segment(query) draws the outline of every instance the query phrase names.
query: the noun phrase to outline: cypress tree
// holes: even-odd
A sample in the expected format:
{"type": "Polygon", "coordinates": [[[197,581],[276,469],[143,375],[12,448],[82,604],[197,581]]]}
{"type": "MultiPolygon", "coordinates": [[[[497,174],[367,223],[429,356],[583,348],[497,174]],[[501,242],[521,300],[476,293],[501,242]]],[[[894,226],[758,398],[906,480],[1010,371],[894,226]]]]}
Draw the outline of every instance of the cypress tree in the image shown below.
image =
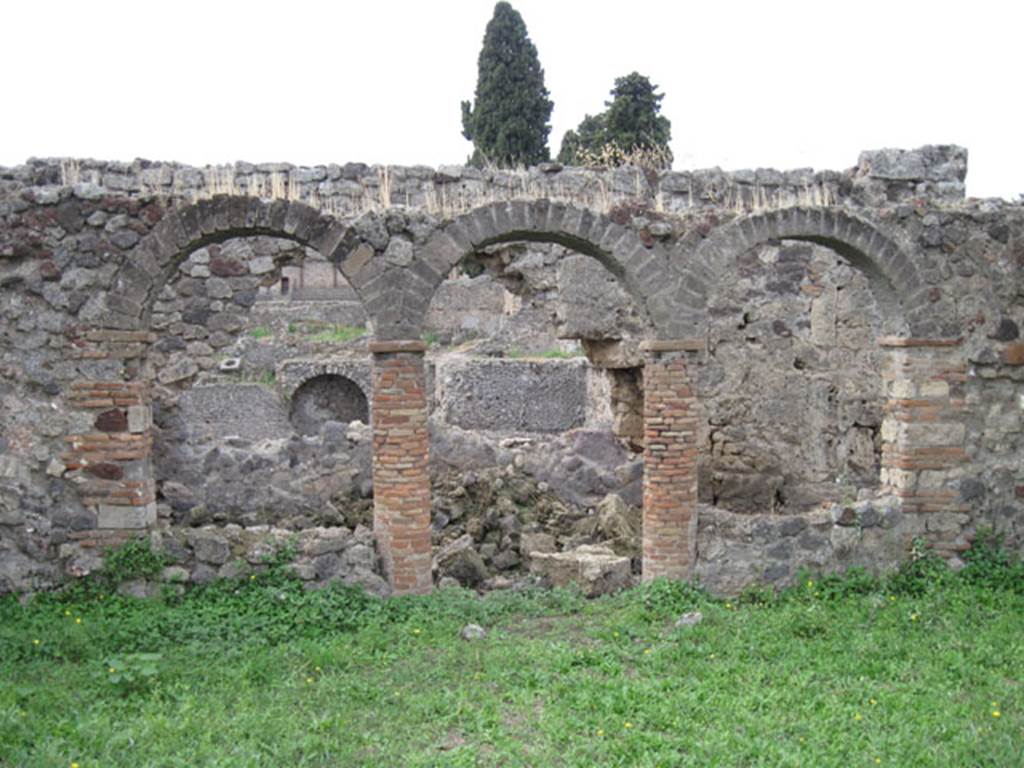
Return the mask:
{"type": "Polygon", "coordinates": [[[474,152],[469,162],[479,165],[489,162],[502,167],[527,166],[548,160],[547,138],[550,131],[549,121],[553,105],[544,84],[544,76],[535,47],[528,37],[526,26],[520,14],[507,2],[498,2],[486,30],[478,62],[478,77],[474,103],[462,102],[463,136],[474,143],[474,152]]]}

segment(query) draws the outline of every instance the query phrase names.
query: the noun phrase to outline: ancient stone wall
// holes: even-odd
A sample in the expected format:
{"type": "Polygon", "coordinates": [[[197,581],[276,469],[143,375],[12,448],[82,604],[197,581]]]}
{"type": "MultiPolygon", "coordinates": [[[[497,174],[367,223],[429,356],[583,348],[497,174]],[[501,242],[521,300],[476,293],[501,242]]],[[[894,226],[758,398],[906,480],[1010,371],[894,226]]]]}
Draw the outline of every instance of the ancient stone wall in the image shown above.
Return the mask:
{"type": "Polygon", "coordinates": [[[62,188],[79,200],[96,200],[108,196],[159,198],[175,206],[219,195],[240,195],[302,202],[344,219],[395,206],[422,209],[440,217],[451,217],[495,201],[548,199],[602,211],[621,200],[641,201],[646,208],[672,214],[696,209],[737,211],[796,206],[876,206],[914,199],[955,202],[964,198],[967,151],[955,146],[936,146],[914,151],[884,150],[862,153],[855,167],[843,172],[833,171],[756,169],[726,172],[719,169],[647,172],[630,168],[607,170],[564,168],[555,162],[520,171],[484,170],[461,166],[426,167],[370,166],[360,163],[299,167],[284,163],[244,163],[198,168],[172,163],[146,161],[114,162],[78,159],[33,159],[23,166],[1,170],[0,181],[7,190],[42,187],[44,195],[59,195],[62,188]]]}
{"type": "MultiPolygon", "coordinates": [[[[555,253],[558,335],[580,340],[596,368],[608,370],[622,453],[620,485],[630,480],[629,441],[646,432],[645,571],[698,576],[715,588],[733,589],[755,580],[785,582],[799,567],[892,566],[918,537],[954,560],[983,526],[996,528],[1018,549],[1023,537],[1020,447],[1024,350],[1018,331],[1024,319],[1024,210],[1016,203],[962,200],[966,154],[955,147],[865,153],[851,172],[645,173],[635,170],[593,171],[546,166],[517,174],[460,169],[255,166],[200,170],[165,164],[36,161],[0,174],[0,589],[42,588],[94,567],[104,547],[138,535],[159,536],[201,580],[239,557],[251,563],[280,539],[279,519],[229,522],[231,497],[261,461],[242,443],[212,452],[180,477],[222,479],[224,517],[189,519],[188,483],[162,473],[169,434],[201,432],[200,383],[216,383],[224,357],[242,341],[263,293],[311,253],[340,270],[369,326],[373,444],[344,426],[280,448],[262,467],[277,466],[283,452],[318,465],[308,515],[294,514],[287,525],[350,543],[356,536],[351,518],[320,519],[316,500],[337,492],[365,505],[373,492],[377,554],[342,557],[348,545],[310,543],[300,563],[305,578],[370,581],[382,572],[399,592],[430,589],[430,495],[427,434],[450,467],[485,457],[548,486],[555,461],[603,476],[588,456],[587,430],[558,437],[565,452],[537,452],[513,440],[497,447],[430,431],[423,336],[438,287],[469,257],[501,273],[531,274],[530,255],[494,265],[516,243],[548,243],[555,253]],[[657,430],[654,391],[670,406],[668,428],[657,430]],[[641,344],[669,358],[652,363],[641,344]],[[650,461],[660,449],[683,459],[650,461]],[[666,367],[651,390],[651,365],[666,367]],[[595,264],[603,271],[598,283],[585,276],[595,264]]],[[[564,493],[589,505],[594,482],[564,493]]],[[[498,541],[526,546],[496,526],[498,541]]],[[[281,472],[270,485],[293,482],[281,472]]]]}

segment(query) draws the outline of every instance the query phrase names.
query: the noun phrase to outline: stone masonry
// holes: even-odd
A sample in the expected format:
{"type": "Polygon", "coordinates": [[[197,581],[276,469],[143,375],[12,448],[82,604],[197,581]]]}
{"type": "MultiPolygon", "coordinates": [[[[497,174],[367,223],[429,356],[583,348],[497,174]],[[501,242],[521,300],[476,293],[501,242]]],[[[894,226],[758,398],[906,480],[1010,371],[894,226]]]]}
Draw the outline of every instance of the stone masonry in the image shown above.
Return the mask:
{"type": "Polygon", "coordinates": [[[907,536],[920,536],[940,552],[951,555],[968,548],[970,543],[963,536],[955,536],[969,520],[969,507],[960,496],[959,483],[965,476],[964,468],[967,463],[965,393],[966,363],[959,349],[962,340],[879,339],[880,344],[890,352],[883,378],[890,392],[883,424],[882,480],[901,501],[902,510],[914,523],[907,527],[907,536]]]}
{"type": "MultiPolygon", "coordinates": [[[[21,591],[53,585],[65,574],[83,573],[103,547],[142,534],[177,540],[173,478],[155,482],[152,458],[155,417],[165,418],[196,379],[216,369],[261,293],[308,251],[337,269],[357,297],[371,331],[374,529],[377,552],[310,544],[325,579],[349,556],[362,582],[372,581],[377,556],[395,593],[431,590],[429,438],[423,335],[433,296],[465,259],[516,243],[545,243],[573,251],[606,269],[629,301],[629,334],[585,324],[566,324],[589,351],[620,350],[644,388],[644,577],[727,573],[734,551],[749,546],[772,567],[728,572],[727,583],[791,576],[795,561],[843,566],[870,552],[886,553],[867,563],[890,566],[920,538],[954,562],[982,527],[1001,532],[1011,547],[1024,547],[1024,480],[1020,459],[1024,394],[1024,208],[1018,202],[963,200],[966,151],[954,146],[866,152],[851,171],[660,172],[566,169],[553,164],[517,174],[460,169],[256,166],[204,169],[144,162],[36,161],[0,173],[0,589],[21,591]],[[751,329],[743,343],[766,346],[756,315],[788,292],[819,298],[820,286],[793,275],[798,252],[777,249],[753,266],[750,253],[782,242],[827,248],[859,276],[874,302],[884,401],[879,482],[800,520],[738,520],[698,508],[697,468],[706,445],[725,451],[744,435],[734,423],[705,442],[709,419],[699,393],[718,376],[709,329],[728,322],[751,329]],[[266,251],[238,247],[247,238],[272,238],[291,245],[266,251]]],[[[224,547],[203,545],[204,562],[223,568],[224,547]]],[[[219,538],[258,551],[263,546],[234,531],[219,538]]],[[[819,323],[825,304],[812,307],[811,331],[828,348],[819,323]]],[[[776,314],[769,331],[781,340],[795,332],[776,314]]]]}

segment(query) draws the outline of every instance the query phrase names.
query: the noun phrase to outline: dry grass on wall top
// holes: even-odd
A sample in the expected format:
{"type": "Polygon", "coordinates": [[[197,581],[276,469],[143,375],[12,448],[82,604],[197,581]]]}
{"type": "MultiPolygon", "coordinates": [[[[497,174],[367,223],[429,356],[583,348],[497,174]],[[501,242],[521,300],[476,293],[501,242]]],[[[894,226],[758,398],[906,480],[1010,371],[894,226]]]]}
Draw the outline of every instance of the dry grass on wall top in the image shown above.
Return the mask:
{"type": "MultiPolygon", "coordinates": [[[[185,186],[182,174],[173,173],[170,187],[137,179],[143,194],[185,203],[226,195],[301,202],[330,215],[345,218],[386,210],[394,206],[414,207],[446,220],[487,204],[506,201],[546,199],[606,213],[625,201],[647,200],[650,209],[658,213],[698,208],[709,203],[741,214],[797,207],[823,207],[837,204],[836,192],[826,184],[808,184],[800,189],[740,184],[725,176],[720,184],[704,183],[698,192],[691,183],[689,190],[668,196],[658,189],[653,195],[642,164],[621,166],[614,178],[607,166],[596,165],[585,168],[585,183],[579,184],[579,175],[541,174],[524,169],[483,169],[488,181],[451,183],[428,181],[399,183],[392,166],[376,166],[376,173],[360,179],[357,192],[350,184],[343,190],[323,182],[300,180],[296,170],[240,173],[235,165],[208,166],[200,169],[204,183],[199,187],[185,186]],[[633,181],[624,183],[623,172],[633,181]]],[[[60,160],[61,183],[66,186],[82,183],[103,184],[99,169],[83,170],[78,159],[60,160]]]]}

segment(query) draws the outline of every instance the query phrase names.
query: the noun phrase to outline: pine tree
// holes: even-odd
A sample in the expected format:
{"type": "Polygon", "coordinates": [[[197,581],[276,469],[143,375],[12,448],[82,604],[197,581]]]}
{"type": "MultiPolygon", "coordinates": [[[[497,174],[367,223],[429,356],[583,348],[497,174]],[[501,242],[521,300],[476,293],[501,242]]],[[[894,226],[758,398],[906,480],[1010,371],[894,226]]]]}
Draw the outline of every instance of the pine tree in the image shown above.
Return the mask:
{"type": "Polygon", "coordinates": [[[613,100],[606,103],[605,119],[607,140],[625,151],[662,149],[667,152],[671,134],[671,124],[668,118],[660,115],[660,103],[665,95],[656,93],[657,87],[646,77],[634,72],[624,77],[617,78],[611,93],[613,100]]]}
{"type": "Polygon", "coordinates": [[[535,47],[528,37],[526,26],[520,14],[507,2],[498,2],[487,26],[478,62],[478,77],[474,103],[462,102],[463,135],[475,145],[470,162],[479,165],[489,162],[502,167],[527,166],[548,160],[547,138],[550,131],[549,121],[553,105],[544,84],[544,76],[535,47]]]}
{"type": "Polygon", "coordinates": [[[598,154],[606,141],[606,128],[604,114],[594,116],[587,114],[575,130],[568,130],[564,136],[558,157],[559,162],[568,165],[578,164],[582,153],[598,154]]]}
{"type": "Polygon", "coordinates": [[[669,144],[671,137],[671,122],[660,114],[660,103],[664,97],[647,77],[634,72],[616,79],[611,93],[612,100],[605,102],[606,110],[597,116],[586,115],[575,131],[571,130],[565,134],[558,159],[564,164],[581,165],[592,163],[617,165],[629,162],[637,162],[656,167],[670,167],[672,158],[669,144]]]}

